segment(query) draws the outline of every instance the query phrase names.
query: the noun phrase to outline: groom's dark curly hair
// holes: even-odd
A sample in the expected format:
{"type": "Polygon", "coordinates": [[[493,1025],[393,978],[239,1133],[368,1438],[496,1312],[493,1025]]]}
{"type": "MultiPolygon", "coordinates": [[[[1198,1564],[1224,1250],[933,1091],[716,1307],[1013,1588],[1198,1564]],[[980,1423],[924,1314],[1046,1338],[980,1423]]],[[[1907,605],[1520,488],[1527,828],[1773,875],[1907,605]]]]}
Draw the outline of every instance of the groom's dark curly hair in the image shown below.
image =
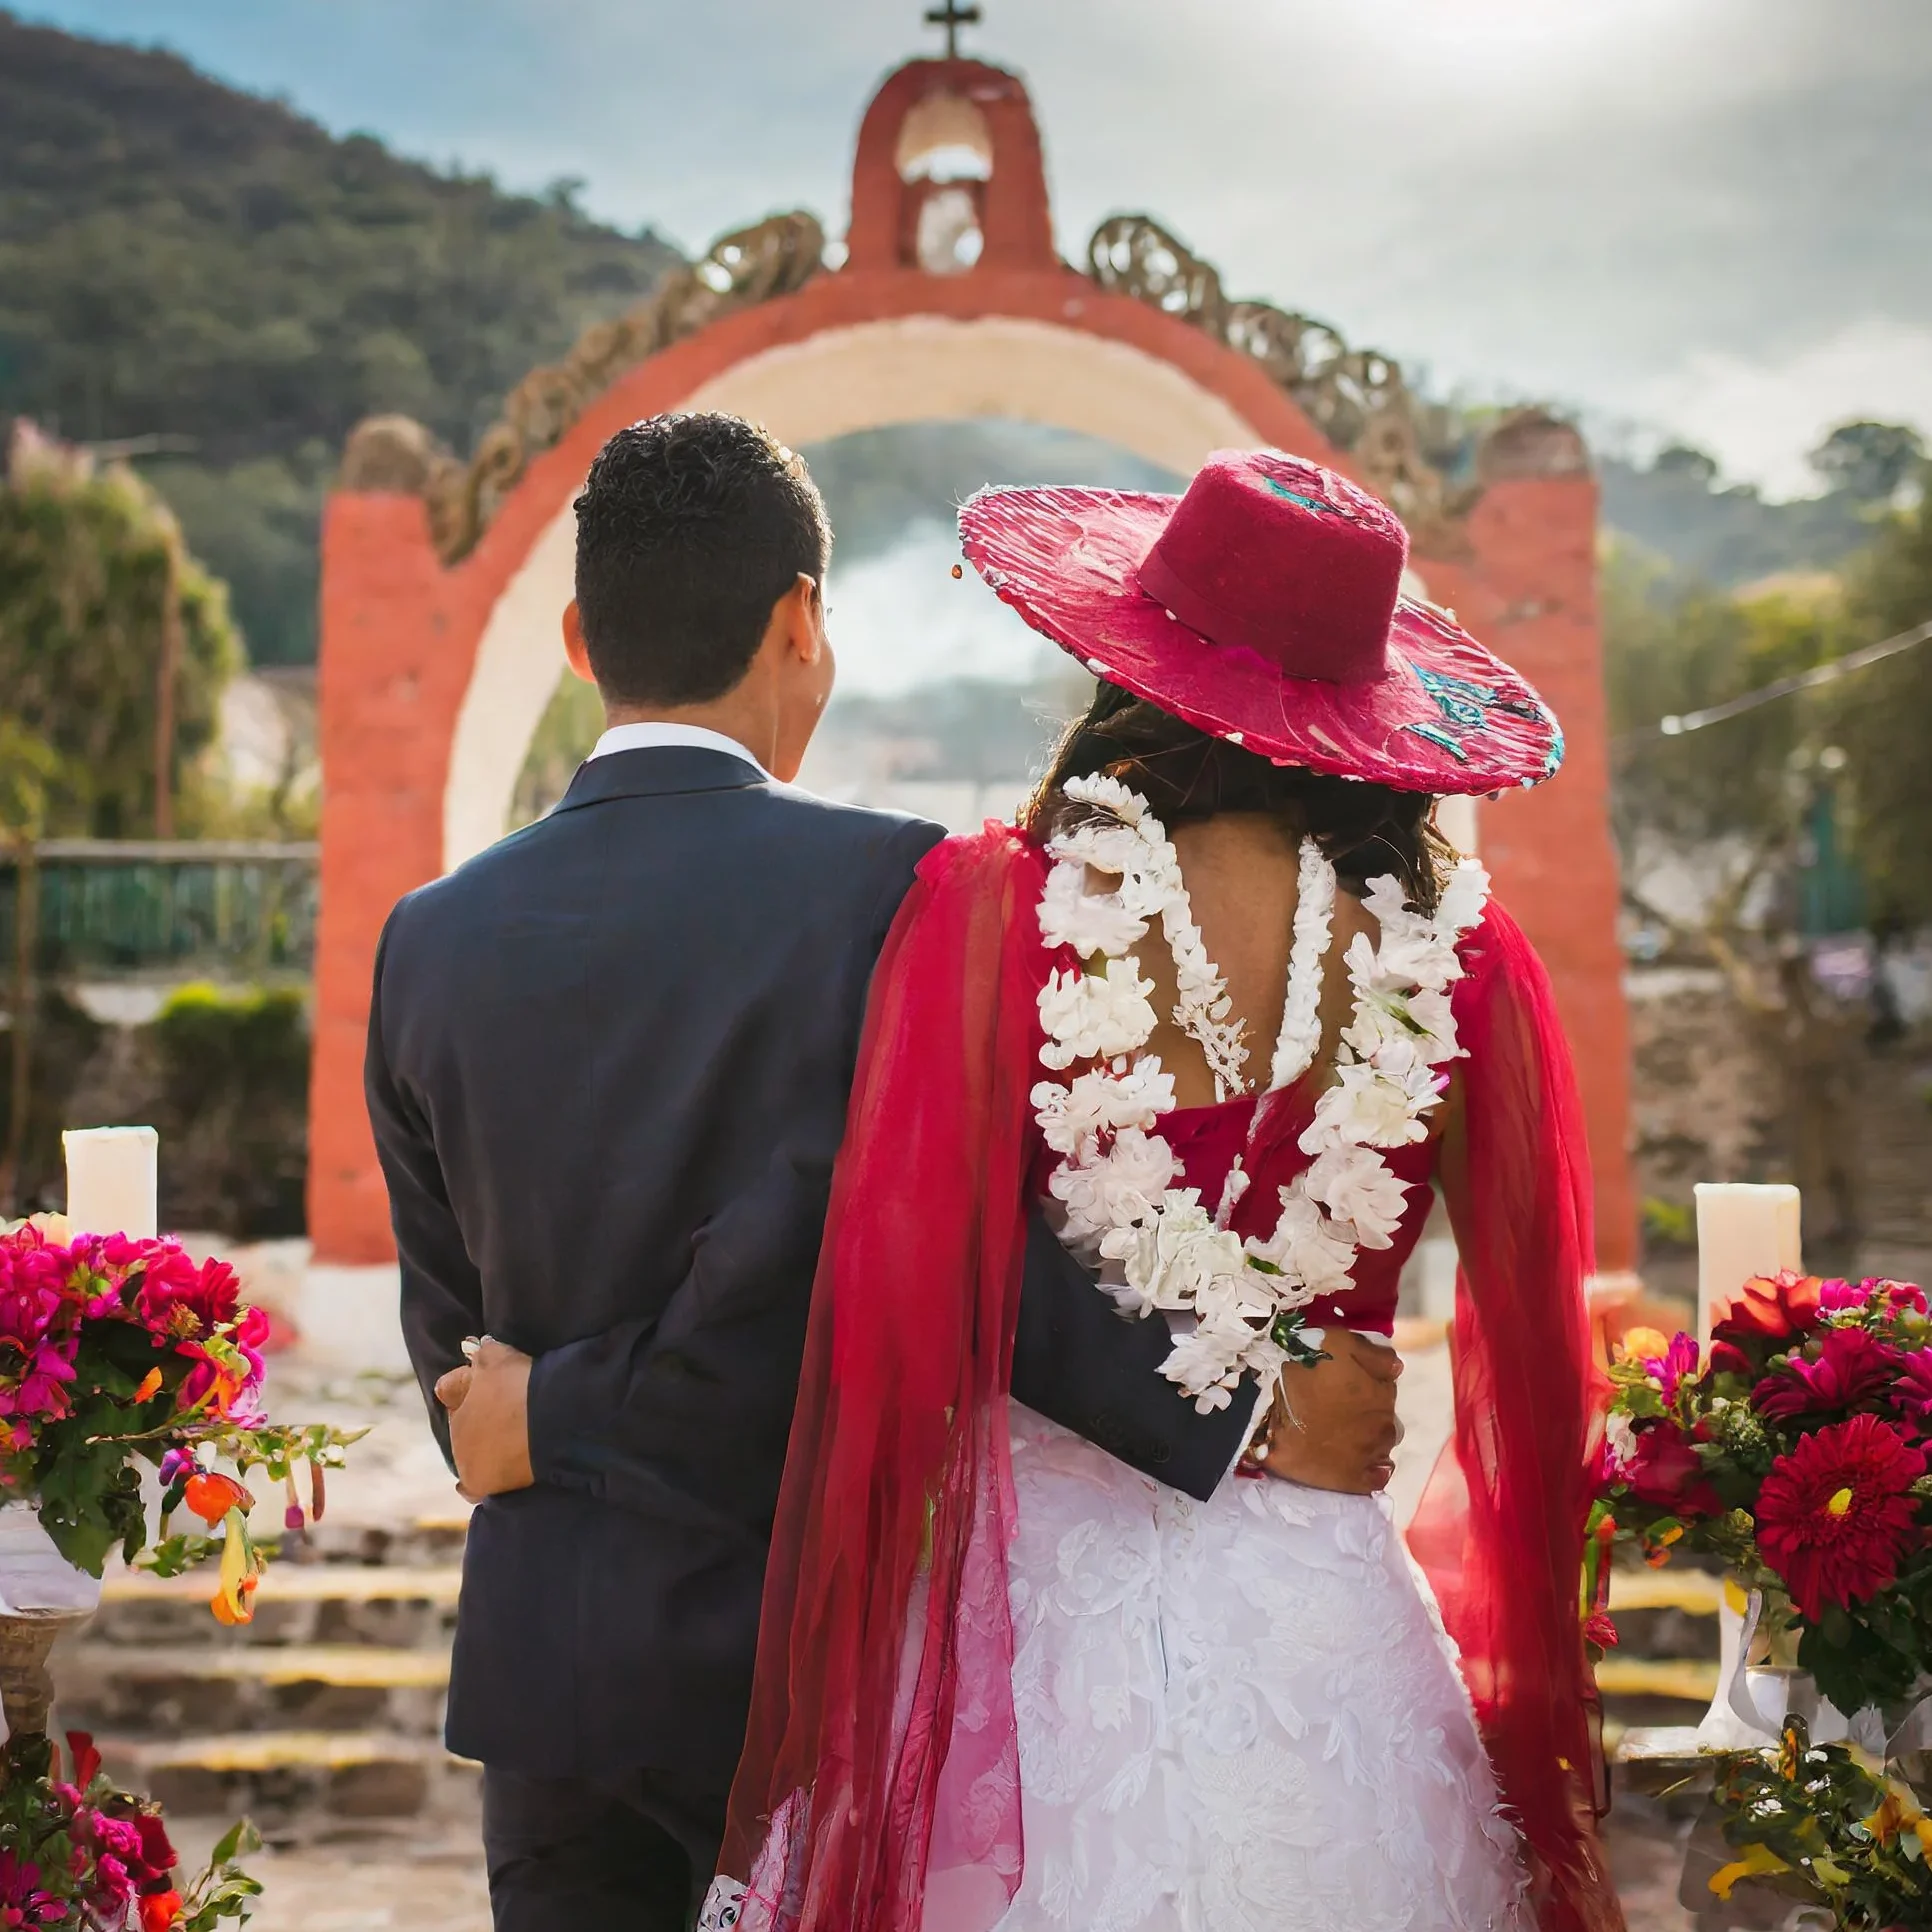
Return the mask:
{"type": "Polygon", "coordinates": [[[605,701],[640,707],[694,705],[722,696],[742,679],[758,649],[775,605],[803,574],[822,584],[832,539],[822,500],[802,460],[759,426],[723,412],[655,416],[618,431],[600,451],[577,500],[576,597],[590,664],[605,701]]]}

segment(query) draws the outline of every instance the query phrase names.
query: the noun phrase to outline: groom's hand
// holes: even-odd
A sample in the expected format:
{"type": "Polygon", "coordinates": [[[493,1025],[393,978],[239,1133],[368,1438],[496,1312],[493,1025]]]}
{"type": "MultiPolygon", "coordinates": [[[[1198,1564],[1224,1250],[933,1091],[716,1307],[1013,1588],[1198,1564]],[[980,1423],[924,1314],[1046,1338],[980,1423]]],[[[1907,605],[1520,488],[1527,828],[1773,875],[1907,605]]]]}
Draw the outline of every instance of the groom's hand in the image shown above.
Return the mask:
{"type": "Polygon", "coordinates": [[[1338,1326],[1330,1326],[1322,1342],[1327,1359],[1310,1366],[1290,1366],[1283,1371],[1277,1395],[1271,1449],[1265,1465],[1270,1474],[1310,1487],[1369,1495],[1385,1488],[1394,1474],[1394,1450],[1402,1435],[1394,1398],[1403,1363],[1396,1351],[1338,1326]]]}
{"type": "Polygon", "coordinates": [[[450,1414],[451,1453],[457,1467],[460,1493],[473,1501],[533,1484],[528,1431],[528,1387],[532,1358],[500,1342],[485,1337],[468,1366],[447,1372],[436,1384],[436,1395],[450,1414]]]}

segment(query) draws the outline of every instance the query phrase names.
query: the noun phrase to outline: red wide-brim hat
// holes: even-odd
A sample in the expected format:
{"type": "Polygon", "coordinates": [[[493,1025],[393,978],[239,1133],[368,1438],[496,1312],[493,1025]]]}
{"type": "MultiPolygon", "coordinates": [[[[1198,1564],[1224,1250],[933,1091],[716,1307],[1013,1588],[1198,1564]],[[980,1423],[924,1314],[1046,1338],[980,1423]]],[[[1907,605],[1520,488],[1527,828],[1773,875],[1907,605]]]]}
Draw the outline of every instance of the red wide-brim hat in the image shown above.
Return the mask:
{"type": "Polygon", "coordinates": [[[1212,735],[1284,764],[1425,794],[1485,794],[1540,784],[1561,766],[1564,740],[1554,715],[1532,687],[1439,608],[1401,594],[1407,535],[1389,507],[1336,473],[1276,451],[1215,453],[1181,496],[1066,487],[1001,487],[978,492],[959,513],[965,555],[1006,603],[1095,674],[1212,735]]]}

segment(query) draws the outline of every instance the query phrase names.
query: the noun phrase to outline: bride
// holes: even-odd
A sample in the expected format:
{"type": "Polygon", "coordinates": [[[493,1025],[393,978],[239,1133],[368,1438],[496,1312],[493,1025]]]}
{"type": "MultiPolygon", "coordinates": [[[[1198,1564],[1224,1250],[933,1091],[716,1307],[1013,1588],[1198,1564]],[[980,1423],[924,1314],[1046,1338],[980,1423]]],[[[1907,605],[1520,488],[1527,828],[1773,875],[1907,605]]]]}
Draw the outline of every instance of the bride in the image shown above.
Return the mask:
{"type": "Polygon", "coordinates": [[[1587,1167],[1569,1065],[1540,965],[1475,866],[1434,831],[1434,797],[1536,784],[1560,764],[1561,734],[1534,692],[1439,611],[1399,595],[1407,541],[1386,507],[1329,471],[1271,452],[1213,458],[1180,499],[1067,489],[990,490],[961,513],[967,555],[1005,600],[1100,679],[1021,820],[933,852],[881,958],[835,1191],[765,1601],[757,1693],[719,1878],[701,1924],[825,1932],[1249,1932],[1620,1927],[1595,1830],[1593,1703],[1576,1606],[1594,1392],[1581,1284],[1590,1249],[1587,1167]],[[1207,1504],[1163,1488],[1007,1398],[1025,1205],[1035,1195],[1125,1318],[1167,1323],[1176,1400],[1255,1407],[1249,1450],[1207,1504]],[[1295,1426],[1295,1375],[1336,1326],[1384,1338],[1435,1185],[1445,1194],[1462,1260],[1454,1345],[1457,1429],[1405,1547],[1384,1499],[1307,1489],[1266,1475],[1271,1439],[1295,1426]]]}

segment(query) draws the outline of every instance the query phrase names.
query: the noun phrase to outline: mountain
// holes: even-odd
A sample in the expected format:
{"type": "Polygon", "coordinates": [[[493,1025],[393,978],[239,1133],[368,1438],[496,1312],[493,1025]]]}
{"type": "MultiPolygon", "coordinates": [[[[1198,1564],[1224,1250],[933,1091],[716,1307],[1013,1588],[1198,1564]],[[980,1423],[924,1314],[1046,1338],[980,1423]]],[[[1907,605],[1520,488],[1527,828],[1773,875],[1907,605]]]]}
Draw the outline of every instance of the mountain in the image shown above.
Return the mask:
{"type": "Polygon", "coordinates": [[[417,417],[458,448],[467,448],[528,368],[562,352],[588,322],[628,306],[678,257],[655,234],[621,235],[581,213],[566,182],[542,197],[505,194],[488,177],[446,173],[396,156],[367,135],[338,139],[285,105],[221,86],[170,54],[70,36],[0,12],[0,417],[22,413],[72,441],[160,443],[144,470],[177,509],[195,553],[230,583],[240,623],[258,663],[312,658],[316,515],[346,431],[365,414],[395,409],[417,417]]]}

